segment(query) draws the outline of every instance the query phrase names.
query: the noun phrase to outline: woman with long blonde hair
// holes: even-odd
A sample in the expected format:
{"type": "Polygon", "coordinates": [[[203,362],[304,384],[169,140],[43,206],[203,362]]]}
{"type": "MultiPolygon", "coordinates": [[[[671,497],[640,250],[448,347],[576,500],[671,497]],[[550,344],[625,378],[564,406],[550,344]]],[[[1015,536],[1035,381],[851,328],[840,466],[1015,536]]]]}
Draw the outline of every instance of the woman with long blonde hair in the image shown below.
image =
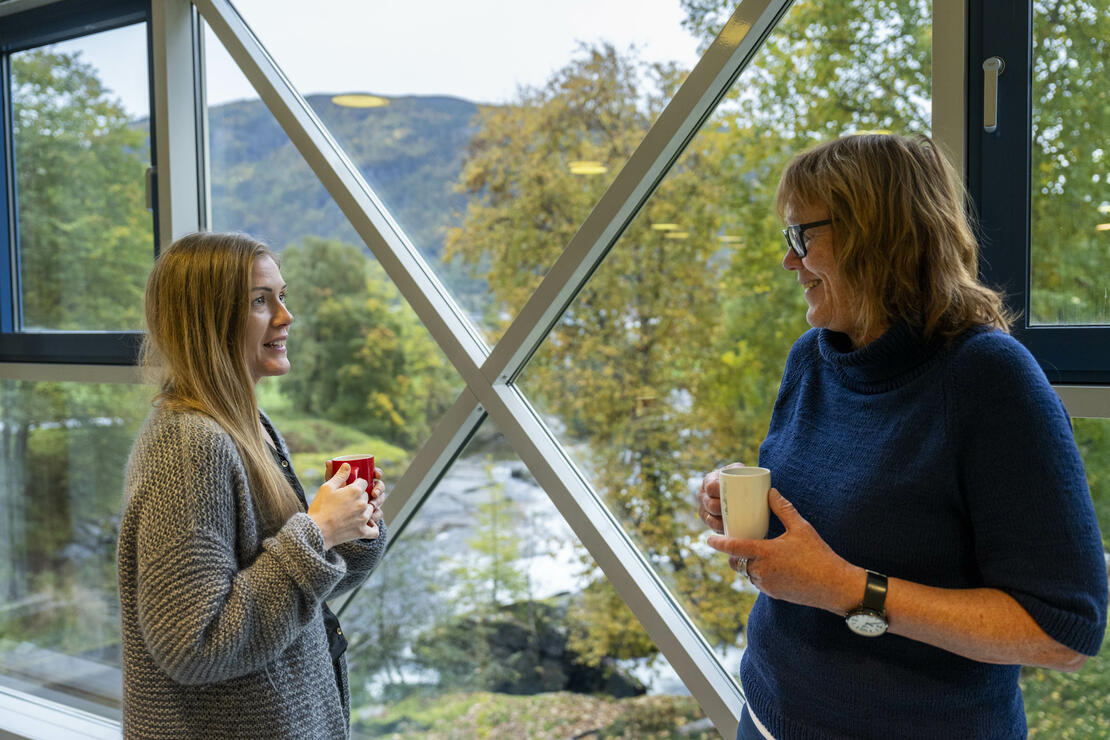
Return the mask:
{"type": "Polygon", "coordinates": [[[123,642],[124,736],[140,738],[251,737],[284,738],[349,736],[349,693],[342,630],[325,602],[363,582],[380,558],[387,537],[378,504],[383,490],[380,476],[344,485],[350,470],[345,463],[308,503],[293,468],[285,442],[256,403],[255,386],[260,379],[289,372],[286,344],[294,317],[285,304],[286,288],[274,254],[264,245],[244,235],[203,233],[182,237],[160,255],[149,278],[146,295],[147,334],[143,352],[143,366],[158,388],[153,410],[134,445],[128,465],[118,555],[123,642]]]}
{"type": "MultiPolygon", "coordinates": [[[[978,280],[978,249],[961,184],[941,152],[925,137],[862,135],[833,140],[796,156],[781,178],[776,205],[786,225],[783,264],[805,296],[809,329],[790,351],[758,463],[772,472],[768,503],[773,517],[766,540],[711,536],[708,540],[760,592],[746,625],[747,645],[739,673],[746,697],[737,738],[1019,738],[1027,734],[1019,676],[1021,664],[1074,672],[1100,648],[1107,621],[1107,575],[1101,536],[1067,413],[1034,358],[1008,332],[1010,317],[999,294],[978,280]]],[[[710,528],[722,532],[719,470],[704,477],[698,513],[710,528]]]]}

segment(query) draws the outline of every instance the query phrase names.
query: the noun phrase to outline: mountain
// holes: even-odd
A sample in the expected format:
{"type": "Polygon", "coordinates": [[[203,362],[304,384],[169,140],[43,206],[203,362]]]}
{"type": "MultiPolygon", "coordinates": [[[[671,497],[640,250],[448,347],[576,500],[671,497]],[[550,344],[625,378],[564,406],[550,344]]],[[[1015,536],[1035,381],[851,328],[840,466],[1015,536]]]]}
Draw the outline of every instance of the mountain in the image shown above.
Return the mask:
{"type": "MultiPolygon", "coordinates": [[[[462,194],[453,192],[474,127],[478,105],[455,97],[390,97],[388,106],[373,108],[350,108],[332,104],[330,95],[309,95],[308,102],[421,253],[437,267],[447,225],[457,221],[467,202],[462,194]]],[[[279,250],[310,235],[363,244],[360,239],[260,99],[212,106],[209,110],[212,210],[212,229],[244,231],[279,250]]]]}

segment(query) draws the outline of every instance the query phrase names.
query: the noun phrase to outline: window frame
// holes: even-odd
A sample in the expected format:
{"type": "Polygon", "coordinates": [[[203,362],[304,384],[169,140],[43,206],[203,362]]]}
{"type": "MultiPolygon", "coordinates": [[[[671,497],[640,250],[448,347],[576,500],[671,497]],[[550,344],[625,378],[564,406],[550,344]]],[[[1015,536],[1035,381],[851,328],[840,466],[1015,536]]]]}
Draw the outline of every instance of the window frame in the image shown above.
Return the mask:
{"type": "MultiPolygon", "coordinates": [[[[21,325],[21,290],[19,270],[19,233],[13,138],[10,57],[14,53],[142,22],[146,23],[147,54],[150,107],[150,166],[156,170],[157,160],[152,31],[152,4],[150,0],[60,0],[21,11],[17,9],[0,19],[0,133],[4,145],[0,149],[0,224],[4,237],[3,255],[0,259],[0,362],[23,363],[54,363],[104,365],[136,365],[143,334],[136,331],[23,331],[21,325]]],[[[156,197],[153,212],[152,262],[157,253],[159,221],[156,197]]]]}
{"type": "Polygon", "coordinates": [[[1030,325],[1031,261],[1032,94],[1033,0],[969,0],[968,11],[967,106],[968,186],[981,226],[981,275],[988,284],[1004,292],[1009,307],[1020,315],[1012,327],[1013,335],[1030,350],[1053,385],[1110,386],[1110,325],[1075,325],[1060,326],[1030,325]],[[990,134],[983,130],[984,82],[981,62],[993,56],[1001,57],[1006,65],[997,82],[998,127],[990,134]]]}

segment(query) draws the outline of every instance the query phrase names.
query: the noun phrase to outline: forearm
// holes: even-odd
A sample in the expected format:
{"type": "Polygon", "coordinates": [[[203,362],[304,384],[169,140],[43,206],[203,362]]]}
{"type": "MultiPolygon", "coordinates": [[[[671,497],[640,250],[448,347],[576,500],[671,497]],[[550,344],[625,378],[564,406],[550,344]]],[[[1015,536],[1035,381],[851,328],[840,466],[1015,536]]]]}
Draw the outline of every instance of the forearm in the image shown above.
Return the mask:
{"type": "Polygon", "coordinates": [[[378,521],[379,536],[373,540],[354,540],[334,547],[335,552],[343,558],[347,567],[347,572],[327,597],[331,599],[349,591],[363,583],[377,565],[384,553],[388,535],[387,527],[384,521],[378,521]]]}
{"type": "Polygon", "coordinates": [[[137,601],[139,619],[150,654],[170,677],[183,684],[210,683],[229,679],[261,668],[289,645],[318,611],[318,605],[344,574],[343,563],[332,564],[325,561],[323,551],[301,541],[312,536],[311,524],[291,520],[278,535],[267,540],[261,553],[249,566],[239,571],[224,538],[204,532],[195,533],[141,565],[137,601]]]}
{"type": "MultiPolygon", "coordinates": [[[[979,662],[1036,666],[1065,671],[1079,670],[1087,657],[1058,642],[1045,633],[1019,603],[1003,591],[990,588],[952,589],[932,587],[897,578],[889,578],[886,605],[889,633],[917,640],[979,662]]],[[[861,568],[852,568],[836,602],[829,610],[842,614],[859,603],[864,591],[866,572],[861,568]]]]}

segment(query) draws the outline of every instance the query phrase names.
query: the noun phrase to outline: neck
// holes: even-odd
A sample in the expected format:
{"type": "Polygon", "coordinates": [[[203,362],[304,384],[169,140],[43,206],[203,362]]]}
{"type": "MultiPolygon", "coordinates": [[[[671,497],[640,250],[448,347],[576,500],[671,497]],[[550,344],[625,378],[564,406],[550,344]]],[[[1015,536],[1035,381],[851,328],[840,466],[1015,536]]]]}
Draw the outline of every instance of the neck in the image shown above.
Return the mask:
{"type": "Polygon", "coordinates": [[[847,332],[853,347],[857,349],[861,348],[871,343],[884,334],[889,327],[889,323],[874,328],[868,332],[861,331],[847,332]]]}

